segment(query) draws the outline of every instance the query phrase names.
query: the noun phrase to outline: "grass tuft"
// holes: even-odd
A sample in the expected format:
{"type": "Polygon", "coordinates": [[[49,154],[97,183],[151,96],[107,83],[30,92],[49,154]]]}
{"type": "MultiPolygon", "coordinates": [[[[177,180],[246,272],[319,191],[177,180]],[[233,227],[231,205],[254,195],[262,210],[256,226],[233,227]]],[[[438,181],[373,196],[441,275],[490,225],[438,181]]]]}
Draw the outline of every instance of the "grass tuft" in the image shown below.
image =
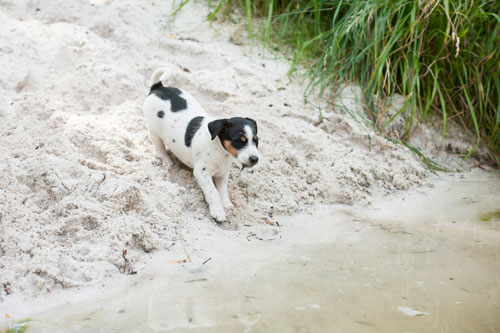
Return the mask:
{"type": "Polygon", "coordinates": [[[250,36],[258,36],[278,50],[288,49],[293,55],[294,66],[303,65],[310,69],[311,79],[307,94],[317,87],[326,96],[334,96],[344,82],[358,82],[364,90],[364,102],[369,119],[377,130],[386,135],[385,128],[393,119],[386,119],[384,108],[392,95],[397,93],[407,97],[406,109],[399,111],[405,120],[406,127],[401,139],[407,143],[414,124],[432,114],[438,115],[442,122],[442,138],[446,136],[448,120],[456,117],[463,125],[474,133],[477,139],[476,144],[466,157],[470,156],[482,140],[487,142],[497,161],[500,151],[500,2],[496,0],[467,0],[463,1],[447,0],[369,0],[365,1],[343,0],[253,0],[220,0],[216,5],[211,1],[213,11],[209,18],[215,18],[221,10],[226,16],[233,8],[240,8],[245,15],[250,36]]]}
{"type": "Polygon", "coordinates": [[[10,326],[5,332],[6,333],[23,333],[27,332],[28,328],[29,328],[29,324],[32,320],[28,318],[20,321],[10,326]]]}
{"type": "Polygon", "coordinates": [[[480,221],[487,222],[489,222],[493,220],[496,221],[500,221],[500,210],[495,210],[497,211],[488,212],[490,213],[480,214],[479,217],[480,221]]]}

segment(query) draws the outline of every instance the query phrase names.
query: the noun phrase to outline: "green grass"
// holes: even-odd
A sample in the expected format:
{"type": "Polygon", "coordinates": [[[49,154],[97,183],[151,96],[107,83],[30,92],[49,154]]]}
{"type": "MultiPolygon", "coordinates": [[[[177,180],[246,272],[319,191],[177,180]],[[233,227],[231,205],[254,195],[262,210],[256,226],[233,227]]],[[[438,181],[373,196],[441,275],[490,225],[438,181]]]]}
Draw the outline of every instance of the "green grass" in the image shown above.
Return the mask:
{"type": "Polygon", "coordinates": [[[11,325],[5,332],[6,333],[24,333],[28,330],[29,326],[28,323],[32,321],[31,319],[25,319],[11,325]]]}
{"type": "Polygon", "coordinates": [[[479,217],[480,221],[487,222],[489,222],[493,220],[498,221],[500,221],[500,210],[495,210],[497,211],[488,212],[490,213],[480,214],[479,217]]]}
{"type": "Polygon", "coordinates": [[[293,57],[293,66],[304,66],[310,70],[311,78],[307,94],[317,87],[326,96],[334,96],[343,83],[352,82],[360,84],[364,91],[364,99],[367,115],[376,130],[385,135],[385,127],[393,118],[386,119],[385,110],[390,102],[390,96],[397,93],[407,97],[407,103],[400,113],[405,119],[406,128],[400,139],[408,142],[412,126],[432,114],[437,115],[442,129],[442,138],[446,135],[448,121],[453,117],[473,133],[477,139],[475,146],[466,157],[473,153],[481,140],[488,144],[497,163],[500,150],[500,6],[499,0],[479,1],[468,0],[462,1],[447,0],[441,1],[378,0],[357,1],[349,0],[268,0],[221,0],[208,2],[213,10],[209,17],[228,16],[234,8],[239,10],[245,18],[248,31],[251,36],[260,38],[277,50],[288,50],[293,57]]]}

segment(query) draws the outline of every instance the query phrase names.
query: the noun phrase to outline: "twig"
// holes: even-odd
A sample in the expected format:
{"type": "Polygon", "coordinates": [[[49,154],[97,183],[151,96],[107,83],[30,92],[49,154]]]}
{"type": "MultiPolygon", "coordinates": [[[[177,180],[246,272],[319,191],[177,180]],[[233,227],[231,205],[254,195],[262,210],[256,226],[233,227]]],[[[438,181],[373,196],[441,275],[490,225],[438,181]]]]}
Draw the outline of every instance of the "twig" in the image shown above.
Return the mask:
{"type": "Polygon", "coordinates": [[[242,168],[241,168],[239,173],[238,176],[239,178],[242,172],[245,168],[247,166],[243,165],[242,164],[242,168]]]}
{"type": "Polygon", "coordinates": [[[253,237],[257,235],[254,233],[252,233],[246,237],[248,241],[250,241],[250,237],[253,237]]]}
{"type": "Polygon", "coordinates": [[[4,288],[4,293],[5,291],[6,295],[8,295],[12,294],[11,285],[11,283],[9,282],[5,282],[7,283],[2,283],[2,284],[4,288]]]}
{"type": "Polygon", "coordinates": [[[279,224],[276,222],[271,220],[266,217],[264,218],[263,218],[266,224],[273,226],[278,226],[279,228],[279,224]]]}
{"type": "Polygon", "coordinates": [[[199,278],[201,279],[197,279],[185,281],[185,283],[188,283],[200,281],[205,281],[208,279],[206,278],[199,278]]]}
{"type": "MultiPolygon", "coordinates": [[[[277,237],[274,238],[270,238],[264,239],[258,236],[257,234],[253,233],[247,236],[247,240],[250,241],[250,237],[254,237],[258,240],[263,241],[271,241],[277,239],[277,237]]],[[[281,238],[281,236],[278,237],[281,238]]]]}
{"type": "Polygon", "coordinates": [[[175,263],[185,263],[186,261],[186,259],[179,259],[175,260],[168,260],[167,262],[168,264],[175,263]]]}
{"type": "Polygon", "coordinates": [[[134,271],[129,261],[126,257],[127,253],[127,249],[123,249],[122,252],[122,256],[124,260],[124,265],[121,267],[117,267],[119,268],[119,272],[123,274],[124,273],[131,275],[137,274],[137,271],[134,271]]]}
{"type": "Polygon", "coordinates": [[[206,264],[206,263],[212,259],[213,258],[209,258],[203,262],[202,265],[206,264]]]}
{"type": "Polygon", "coordinates": [[[190,261],[188,262],[192,262],[192,261],[187,250],[185,245],[183,239],[180,240],[183,247],[188,260],[190,261]]]}

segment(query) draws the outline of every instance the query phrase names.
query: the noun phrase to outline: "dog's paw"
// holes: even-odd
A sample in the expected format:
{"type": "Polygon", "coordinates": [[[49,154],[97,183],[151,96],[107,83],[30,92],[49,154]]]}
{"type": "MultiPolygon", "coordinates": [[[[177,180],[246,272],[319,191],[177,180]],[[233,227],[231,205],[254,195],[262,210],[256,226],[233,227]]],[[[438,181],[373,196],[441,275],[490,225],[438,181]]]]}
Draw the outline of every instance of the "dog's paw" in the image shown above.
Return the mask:
{"type": "Polygon", "coordinates": [[[172,160],[167,156],[163,156],[165,157],[162,157],[162,161],[165,168],[166,167],[167,169],[171,167],[173,164],[172,160]]]}
{"type": "Polygon", "coordinates": [[[225,213],[223,209],[210,209],[210,213],[211,217],[218,223],[227,221],[225,213]]]}
{"type": "Polygon", "coordinates": [[[234,208],[234,205],[230,202],[232,201],[226,200],[228,201],[224,201],[223,204],[224,209],[229,209],[234,208]]]}

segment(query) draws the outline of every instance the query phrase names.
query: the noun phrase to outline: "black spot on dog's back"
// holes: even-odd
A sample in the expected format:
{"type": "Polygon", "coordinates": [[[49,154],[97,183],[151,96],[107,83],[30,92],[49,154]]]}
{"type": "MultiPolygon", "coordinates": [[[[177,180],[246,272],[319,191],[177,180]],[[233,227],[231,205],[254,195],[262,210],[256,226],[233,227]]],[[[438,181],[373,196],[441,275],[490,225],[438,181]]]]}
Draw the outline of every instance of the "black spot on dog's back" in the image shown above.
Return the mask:
{"type": "Polygon", "coordinates": [[[157,115],[159,118],[163,118],[164,116],[164,111],[158,111],[157,115]]]}
{"type": "Polygon", "coordinates": [[[169,100],[171,104],[171,111],[176,112],[181,111],[187,108],[187,101],[179,95],[182,93],[180,89],[169,87],[164,87],[160,81],[151,87],[149,94],[154,94],[163,100],[169,100]]]}
{"type": "Polygon", "coordinates": [[[204,118],[203,116],[197,116],[199,117],[194,117],[189,123],[186,129],[185,136],[185,145],[190,148],[192,140],[195,134],[201,126],[201,124],[204,118]]]}

